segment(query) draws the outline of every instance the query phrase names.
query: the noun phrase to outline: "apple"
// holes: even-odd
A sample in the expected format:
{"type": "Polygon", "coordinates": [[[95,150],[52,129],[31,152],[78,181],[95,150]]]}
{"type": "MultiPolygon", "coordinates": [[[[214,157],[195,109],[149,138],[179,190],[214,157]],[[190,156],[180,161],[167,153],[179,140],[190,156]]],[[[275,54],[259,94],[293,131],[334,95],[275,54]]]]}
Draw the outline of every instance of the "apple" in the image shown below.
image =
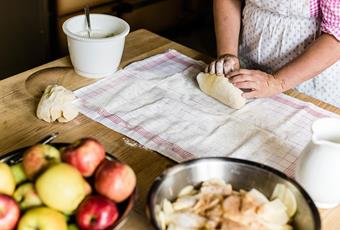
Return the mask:
{"type": "Polygon", "coordinates": [[[98,193],[118,203],[121,202],[131,195],[131,194],[135,188],[136,184],[136,176],[133,170],[128,165],[118,161],[114,161],[104,160],[100,165],[97,170],[95,174],[95,188],[98,193]]]}
{"type": "Polygon", "coordinates": [[[35,190],[34,186],[32,183],[28,182],[19,186],[15,191],[13,195],[14,199],[19,203],[20,209],[25,210],[25,209],[33,207],[42,205],[42,202],[39,197],[36,191],[35,190]]]}
{"type": "Polygon", "coordinates": [[[92,188],[90,184],[85,181],[84,186],[84,190],[86,195],[90,194],[92,192],[92,188]]]}
{"type": "Polygon", "coordinates": [[[111,225],[117,220],[119,215],[118,210],[116,204],[112,201],[104,197],[99,195],[90,196],[85,199],[80,205],[77,211],[76,218],[77,223],[79,227],[83,230],[98,230],[107,229],[111,225]]]}
{"type": "Polygon", "coordinates": [[[7,163],[0,162],[0,193],[6,194],[8,195],[12,195],[15,189],[15,181],[14,176],[13,176],[9,165],[5,164],[7,163]]]}
{"type": "Polygon", "coordinates": [[[88,177],[92,175],[97,167],[100,163],[105,157],[105,151],[104,147],[100,142],[93,138],[83,138],[66,147],[62,152],[62,160],[72,165],[77,168],[84,177],[88,177]]]}
{"type": "Polygon", "coordinates": [[[20,213],[19,207],[15,200],[11,197],[7,195],[3,194],[0,194],[0,229],[5,230],[10,230],[15,228],[16,224],[19,219],[20,213]]]}
{"type": "Polygon", "coordinates": [[[91,192],[91,188],[76,168],[66,163],[59,163],[50,167],[38,177],[35,184],[37,192],[41,200],[49,207],[68,214],[72,213],[78,206],[85,197],[85,196],[91,192]]]}
{"type": "Polygon", "coordinates": [[[18,224],[18,230],[30,230],[34,229],[43,230],[67,230],[67,225],[66,220],[64,215],[57,211],[46,207],[37,207],[35,208],[29,209],[20,219],[19,223],[18,224]]]}
{"type": "Polygon", "coordinates": [[[23,166],[25,173],[28,178],[32,180],[35,179],[38,174],[39,174],[52,164],[56,163],[61,161],[60,154],[59,150],[52,146],[47,144],[37,144],[30,147],[30,148],[25,151],[23,158],[23,166]]]}
{"type": "Polygon", "coordinates": [[[79,229],[76,224],[72,224],[68,225],[68,230],[79,230],[79,229]]]}
{"type": "Polygon", "coordinates": [[[21,161],[20,163],[18,163],[14,165],[10,166],[12,173],[13,174],[16,185],[17,185],[25,181],[26,179],[27,181],[27,177],[24,171],[23,165],[21,161]]]}

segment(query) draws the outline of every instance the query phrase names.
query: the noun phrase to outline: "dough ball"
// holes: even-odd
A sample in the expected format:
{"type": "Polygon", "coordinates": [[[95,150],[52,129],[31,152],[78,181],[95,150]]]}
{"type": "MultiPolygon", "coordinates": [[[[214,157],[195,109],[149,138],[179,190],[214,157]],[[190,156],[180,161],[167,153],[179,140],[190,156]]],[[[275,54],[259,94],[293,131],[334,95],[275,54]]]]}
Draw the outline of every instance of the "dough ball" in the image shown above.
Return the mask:
{"type": "Polygon", "coordinates": [[[239,109],[243,107],[246,103],[246,99],[242,95],[243,91],[231,84],[228,79],[223,76],[218,76],[214,74],[202,73],[197,74],[197,80],[200,88],[203,92],[219,101],[228,106],[235,109],[239,109]]]}
{"type": "Polygon", "coordinates": [[[52,122],[56,121],[61,122],[67,122],[73,119],[78,115],[78,111],[76,107],[71,103],[75,98],[72,91],[66,89],[62,86],[56,85],[50,85],[46,87],[46,88],[41,98],[37,108],[37,117],[47,122],[52,122]]]}

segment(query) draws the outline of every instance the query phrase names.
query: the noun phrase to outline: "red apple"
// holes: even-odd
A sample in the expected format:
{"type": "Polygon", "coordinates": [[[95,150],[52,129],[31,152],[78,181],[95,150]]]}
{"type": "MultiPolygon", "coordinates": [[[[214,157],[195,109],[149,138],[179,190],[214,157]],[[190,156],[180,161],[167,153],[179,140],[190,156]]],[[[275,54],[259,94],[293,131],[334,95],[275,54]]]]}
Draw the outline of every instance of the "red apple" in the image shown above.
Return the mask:
{"type": "Polygon", "coordinates": [[[62,152],[62,160],[72,165],[77,168],[80,173],[85,177],[88,177],[92,175],[97,167],[105,157],[105,151],[104,147],[100,142],[93,138],[83,138],[65,148],[62,152]]]}
{"type": "Polygon", "coordinates": [[[91,196],[86,198],[80,205],[77,211],[76,218],[77,223],[79,227],[83,230],[99,230],[108,228],[111,225],[117,220],[119,215],[118,210],[116,204],[112,201],[104,197],[99,195],[91,196]]]}
{"type": "Polygon", "coordinates": [[[52,164],[61,161],[60,157],[60,153],[59,150],[52,146],[47,144],[36,144],[27,149],[24,154],[23,159],[23,168],[26,175],[31,180],[36,178],[38,174],[39,174],[47,168],[52,164]]]}
{"type": "Polygon", "coordinates": [[[10,230],[15,228],[17,222],[18,222],[20,214],[20,210],[18,205],[14,199],[8,195],[0,194],[0,229],[6,230],[10,230]]]}
{"type": "Polygon", "coordinates": [[[110,199],[118,203],[121,202],[131,195],[136,185],[136,176],[133,170],[128,165],[118,161],[114,161],[104,160],[100,165],[97,170],[95,176],[95,188],[98,193],[105,196],[110,199]]]}

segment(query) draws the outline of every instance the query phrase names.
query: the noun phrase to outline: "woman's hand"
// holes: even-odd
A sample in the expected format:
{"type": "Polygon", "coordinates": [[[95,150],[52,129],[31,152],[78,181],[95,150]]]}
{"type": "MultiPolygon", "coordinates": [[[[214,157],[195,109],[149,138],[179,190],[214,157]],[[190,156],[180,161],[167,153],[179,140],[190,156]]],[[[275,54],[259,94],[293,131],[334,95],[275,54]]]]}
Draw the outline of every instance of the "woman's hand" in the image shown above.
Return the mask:
{"type": "Polygon", "coordinates": [[[225,75],[232,71],[237,70],[240,68],[239,59],[235,56],[231,54],[225,54],[223,55],[222,55],[218,58],[212,62],[206,67],[205,72],[207,73],[219,75],[225,75]]]}
{"type": "Polygon", "coordinates": [[[284,91],[285,89],[285,85],[284,81],[276,78],[273,75],[257,70],[240,69],[232,72],[226,75],[234,86],[246,91],[242,95],[243,97],[248,98],[254,98],[269,97],[275,95],[284,91]]]}

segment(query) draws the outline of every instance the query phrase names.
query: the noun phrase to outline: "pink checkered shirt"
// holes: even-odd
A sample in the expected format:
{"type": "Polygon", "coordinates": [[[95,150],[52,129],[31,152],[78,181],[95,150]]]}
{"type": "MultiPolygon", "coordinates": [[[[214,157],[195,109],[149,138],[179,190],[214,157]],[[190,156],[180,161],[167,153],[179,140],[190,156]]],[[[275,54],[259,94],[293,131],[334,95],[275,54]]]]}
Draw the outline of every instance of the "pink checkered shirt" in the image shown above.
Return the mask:
{"type": "Polygon", "coordinates": [[[316,17],[320,17],[321,21],[321,30],[326,33],[333,35],[339,42],[340,40],[340,0],[310,0],[310,11],[311,15],[316,17]]]}

